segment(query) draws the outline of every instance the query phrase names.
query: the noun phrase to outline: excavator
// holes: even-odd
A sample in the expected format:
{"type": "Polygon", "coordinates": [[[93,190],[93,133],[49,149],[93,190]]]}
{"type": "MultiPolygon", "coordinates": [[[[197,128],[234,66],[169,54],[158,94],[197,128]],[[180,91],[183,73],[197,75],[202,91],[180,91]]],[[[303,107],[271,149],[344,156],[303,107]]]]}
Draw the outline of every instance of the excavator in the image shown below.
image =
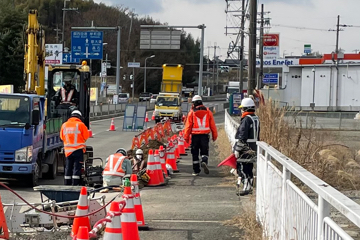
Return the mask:
{"type": "MultiPolygon", "coordinates": [[[[45,33],[38,21],[38,10],[29,10],[28,17],[28,23],[26,31],[27,42],[25,46],[24,66],[25,88],[22,94],[0,94],[0,180],[11,181],[19,181],[24,180],[32,187],[38,185],[39,178],[55,179],[59,168],[65,165],[65,158],[63,150],[63,142],[59,139],[61,126],[70,116],[72,111],[76,109],[81,111],[85,125],[89,128],[90,102],[90,69],[85,60],[81,65],[67,64],[52,64],[48,66],[48,72],[47,93],[45,85],[45,33]],[[71,77],[77,88],[74,104],[62,107],[54,88],[59,75],[71,77]]],[[[93,150],[92,146],[87,146],[83,166],[83,185],[91,185],[93,180],[100,182],[99,178],[91,178],[86,175],[87,169],[92,167],[93,159],[93,150]]]]}

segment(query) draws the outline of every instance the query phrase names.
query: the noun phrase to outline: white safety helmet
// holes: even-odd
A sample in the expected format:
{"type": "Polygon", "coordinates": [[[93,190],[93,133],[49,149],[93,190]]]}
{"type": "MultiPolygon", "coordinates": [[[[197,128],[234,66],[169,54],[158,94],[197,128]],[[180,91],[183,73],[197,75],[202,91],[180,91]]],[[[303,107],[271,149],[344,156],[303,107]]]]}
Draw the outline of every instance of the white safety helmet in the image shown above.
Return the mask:
{"type": "Polygon", "coordinates": [[[241,106],[240,104],[239,108],[255,108],[255,104],[253,100],[250,98],[244,98],[241,102],[241,106]]]}
{"type": "Polygon", "coordinates": [[[142,155],[143,153],[144,152],[140,149],[137,149],[136,151],[136,155],[142,155]]]}
{"type": "Polygon", "coordinates": [[[115,152],[118,153],[119,153],[123,155],[123,156],[127,156],[127,152],[124,148],[120,148],[115,152]]]}
{"type": "Polygon", "coordinates": [[[77,116],[77,115],[81,117],[82,115],[82,113],[78,110],[74,110],[71,114],[71,116],[77,116]]]}
{"type": "Polygon", "coordinates": [[[192,98],[192,102],[201,101],[202,101],[202,100],[201,96],[197,95],[196,95],[192,98]]]}

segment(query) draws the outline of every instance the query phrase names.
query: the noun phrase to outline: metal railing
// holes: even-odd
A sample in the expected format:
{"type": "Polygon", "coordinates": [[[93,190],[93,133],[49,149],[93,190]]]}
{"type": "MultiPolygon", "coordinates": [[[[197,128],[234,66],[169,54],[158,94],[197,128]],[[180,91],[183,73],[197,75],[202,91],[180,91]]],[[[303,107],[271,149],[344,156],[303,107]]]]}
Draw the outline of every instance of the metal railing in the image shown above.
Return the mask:
{"type": "MultiPolygon", "coordinates": [[[[94,119],[94,118],[98,117],[107,116],[111,116],[120,115],[124,113],[126,106],[127,103],[120,103],[118,104],[108,104],[96,105],[92,105],[90,108],[90,118],[94,119]]],[[[147,106],[147,110],[153,110],[155,105],[154,103],[146,102],[139,102],[133,104],[144,106],[146,105],[147,106]]]]}
{"type": "MultiPolygon", "coordinates": [[[[258,148],[256,192],[256,210],[257,220],[263,225],[264,235],[273,239],[280,239],[284,240],[293,239],[342,239],[347,240],[354,239],[330,218],[330,209],[334,208],[348,220],[360,228],[360,205],[350,199],[343,194],[332,187],[266,143],[264,142],[257,142],[258,148]],[[292,175],[301,181],[303,185],[311,189],[317,196],[317,204],[312,200],[300,189],[291,180],[292,175]]],[[[232,144],[233,144],[236,129],[238,125],[225,110],[225,130],[232,144]]]]}

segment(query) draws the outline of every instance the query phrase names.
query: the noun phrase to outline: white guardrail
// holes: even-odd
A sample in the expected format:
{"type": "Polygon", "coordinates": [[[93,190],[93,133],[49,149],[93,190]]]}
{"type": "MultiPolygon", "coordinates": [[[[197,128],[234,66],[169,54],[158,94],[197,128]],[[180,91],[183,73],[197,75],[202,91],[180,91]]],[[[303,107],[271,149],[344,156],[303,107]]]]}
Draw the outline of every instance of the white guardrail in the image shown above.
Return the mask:
{"type": "MultiPolygon", "coordinates": [[[[333,240],[338,239],[349,240],[353,239],[338,225],[330,218],[330,209],[334,208],[350,221],[360,228],[360,205],[350,199],[278,151],[264,142],[257,142],[258,146],[256,194],[256,211],[257,219],[262,225],[265,235],[271,239],[276,239],[287,240],[291,239],[300,240],[304,239],[315,240],[333,240]],[[292,175],[299,179],[303,184],[314,191],[318,199],[317,204],[312,200],[290,180],[292,175]],[[282,166],[282,170],[275,166],[274,162],[282,166]]],[[[235,132],[239,124],[235,122],[225,109],[225,130],[232,145],[235,141],[235,132]]]]}

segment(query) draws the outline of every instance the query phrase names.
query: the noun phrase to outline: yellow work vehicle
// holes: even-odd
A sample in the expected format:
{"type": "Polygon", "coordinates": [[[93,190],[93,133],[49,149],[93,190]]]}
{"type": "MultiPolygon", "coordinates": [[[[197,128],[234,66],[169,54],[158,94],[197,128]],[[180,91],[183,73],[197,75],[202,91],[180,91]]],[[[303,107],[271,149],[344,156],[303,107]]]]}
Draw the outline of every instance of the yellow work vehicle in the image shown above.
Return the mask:
{"type": "Polygon", "coordinates": [[[155,122],[157,123],[164,119],[169,119],[174,122],[181,122],[182,118],[181,98],[182,88],[182,82],[183,66],[178,64],[163,64],[163,75],[162,79],[161,90],[159,94],[156,99],[155,106],[155,122]]]}

